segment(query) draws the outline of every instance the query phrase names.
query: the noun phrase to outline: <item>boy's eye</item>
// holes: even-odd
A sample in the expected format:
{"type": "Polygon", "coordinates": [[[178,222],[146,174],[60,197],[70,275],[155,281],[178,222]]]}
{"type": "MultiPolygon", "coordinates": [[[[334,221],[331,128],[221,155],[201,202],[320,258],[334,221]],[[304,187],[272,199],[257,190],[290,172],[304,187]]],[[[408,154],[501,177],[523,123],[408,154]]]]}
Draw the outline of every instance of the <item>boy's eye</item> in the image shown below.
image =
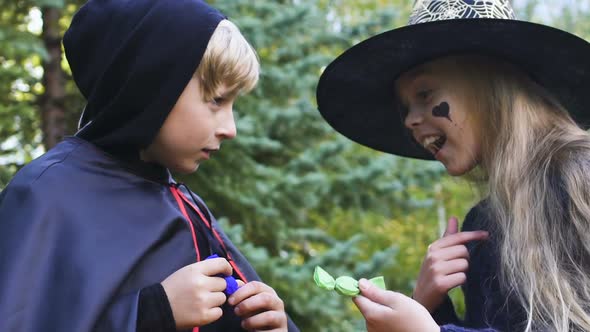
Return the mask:
{"type": "Polygon", "coordinates": [[[221,105],[225,102],[225,98],[219,97],[215,97],[217,98],[213,98],[211,102],[212,103],[217,106],[221,105]]]}

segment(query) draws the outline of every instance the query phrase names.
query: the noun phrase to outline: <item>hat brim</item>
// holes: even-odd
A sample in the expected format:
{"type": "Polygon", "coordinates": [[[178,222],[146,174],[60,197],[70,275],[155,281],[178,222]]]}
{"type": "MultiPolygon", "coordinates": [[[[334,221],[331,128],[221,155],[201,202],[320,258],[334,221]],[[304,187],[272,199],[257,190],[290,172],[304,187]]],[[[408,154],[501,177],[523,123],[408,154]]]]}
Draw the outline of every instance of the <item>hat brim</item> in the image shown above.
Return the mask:
{"type": "Polygon", "coordinates": [[[394,82],[402,73],[415,66],[443,56],[471,53],[484,54],[502,59],[518,66],[530,74],[532,78],[554,94],[580,126],[587,129],[590,122],[590,44],[585,40],[567,32],[547,26],[518,20],[486,19],[455,19],[411,25],[388,31],[370,38],[350,48],[334,60],[321,75],[317,90],[318,109],[326,121],[337,131],[356,142],[380,151],[408,157],[431,160],[433,156],[411,138],[396,107],[398,103],[394,90],[394,82]]]}

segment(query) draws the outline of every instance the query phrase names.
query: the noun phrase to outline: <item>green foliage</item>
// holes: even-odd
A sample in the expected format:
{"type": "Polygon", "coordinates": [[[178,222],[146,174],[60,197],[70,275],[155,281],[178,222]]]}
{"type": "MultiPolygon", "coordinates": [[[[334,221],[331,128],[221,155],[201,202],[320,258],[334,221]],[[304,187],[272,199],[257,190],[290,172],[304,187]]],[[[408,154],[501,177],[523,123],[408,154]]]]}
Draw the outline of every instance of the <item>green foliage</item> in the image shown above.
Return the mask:
{"type": "Polygon", "coordinates": [[[14,172],[31,159],[34,150],[38,144],[39,136],[39,121],[36,115],[36,96],[41,88],[39,82],[40,76],[35,74],[35,68],[39,66],[41,57],[45,54],[44,49],[39,39],[27,30],[27,20],[28,8],[17,2],[7,2],[0,13],[0,64],[0,116],[0,160],[5,160],[0,167],[0,188],[4,187],[14,172]]]}
{"type": "MultiPolygon", "coordinates": [[[[68,24],[72,14],[80,5],[83,1],[72,1],[66,6],[63,0],[12,1],[6,0],[0,0],[0,138],[0,189],[4,188],[14,173],[24,165],[43,152],[41,125],[39,113],[39,100],[45,89],[42,83],[43,68],[42,63],[47,57],[47,53],[40,36],[42,25],[42,10],[44,6],[51,6],[63,9],[64,17],[59,24],[64,31],[68,24]]],[[[83,106],[83,100],[69,76],[66,83],[67,95],[64,102],[68,110],[67,121],[70,135],[75,131],[78,114],[83,106]]]]}
{"type": "Polygon", "coordinates": [[[65,4],[65,0],[35,0],[34,2],[35,6],[40,7],[48,7],[63,8],[65,4]]]}

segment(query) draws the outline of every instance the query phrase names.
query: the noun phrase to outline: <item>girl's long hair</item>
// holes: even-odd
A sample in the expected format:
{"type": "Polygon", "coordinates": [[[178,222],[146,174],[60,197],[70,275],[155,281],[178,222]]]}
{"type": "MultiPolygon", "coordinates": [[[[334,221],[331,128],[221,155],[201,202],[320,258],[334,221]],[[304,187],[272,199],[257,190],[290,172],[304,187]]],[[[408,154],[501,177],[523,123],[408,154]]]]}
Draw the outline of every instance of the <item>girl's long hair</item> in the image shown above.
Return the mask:
{"type": "Polygon", "coordinates": [[[500,280],[507,294],[516,294],[527,314],[526,331],[590,331],[590,135],[577,126],[563,106],[543,88],[516,67],[481,56],[454,57],[451,61],[466,77],[464,90],[475,93],[474,120],[483,123],[481,135],[482,148],[479,169],[487,185],[488,207],[498,233],[501,258],[500,280]]]}

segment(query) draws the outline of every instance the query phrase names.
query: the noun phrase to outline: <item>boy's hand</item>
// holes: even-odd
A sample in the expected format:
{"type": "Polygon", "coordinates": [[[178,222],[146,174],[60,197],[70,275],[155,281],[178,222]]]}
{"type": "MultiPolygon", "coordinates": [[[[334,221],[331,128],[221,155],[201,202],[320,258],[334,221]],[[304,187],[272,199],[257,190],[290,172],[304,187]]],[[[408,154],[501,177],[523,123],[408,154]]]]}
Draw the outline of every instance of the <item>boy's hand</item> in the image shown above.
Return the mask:
{"type": "Polygon", "coordinates": [[[373,285],[365,279],[360,279],[359,284],[361,295],[354,297],[353,301],[366,319],[367,332],[404,332],[408,331],[433,332],[437,332],[441,329],[432,318],[428,311],[421,305],[412,299],[402,294],[390,291],[383,290],[373,285]]]}
{"type": "Polygon", "coordinates": [[[226,302],[226,295],[222,292],[226,287],[226,281],[222,278],[216,276],[217,274],[232,275],[232,267],[226,259],[222,258],[216,258],[195,263],[184,267],[175,272],[167,278],[161,283],[165,291],[171,306],[177,329],[188,329],[193,327],[206,325],[215,321],[221,317],[223,312],[220,307],[226,302]]]}
{"type": "Polygon", "coordinates": [[[462,232],[458,232],[458,221],[455,217],[451,217],[448,222],[447,228],[442,238],[436,241],[429,246],[418,277],[413,296],[413,298],[424,306],[431,313],[442,303],[448,291],[453,288],[463,284],[467,278],[465,273],[468,269],[468,264],[469,254],[465,243],[472,241],[487,239],[488,233],[484,231],[462,232]]]}
{"type": "Polygon", "coordinates": [[[229,297],[228,302],[230,305],[235,306],[235,313],[244,320],[242,322],[242,327],[249,331],[287,331],[287,317],[284,308],[284,303],[270,286],[258,281],[252,281],[239,288],[234,294],[229,297]]]}

